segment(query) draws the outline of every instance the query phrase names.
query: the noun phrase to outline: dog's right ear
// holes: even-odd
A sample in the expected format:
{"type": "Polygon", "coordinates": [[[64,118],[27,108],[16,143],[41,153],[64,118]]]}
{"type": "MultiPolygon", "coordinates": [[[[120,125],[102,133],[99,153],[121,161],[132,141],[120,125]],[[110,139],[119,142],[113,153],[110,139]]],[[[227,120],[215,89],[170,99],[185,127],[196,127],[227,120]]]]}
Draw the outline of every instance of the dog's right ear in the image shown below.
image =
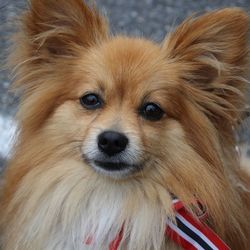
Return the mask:
{"type": "Polygon", "coordinates": [[[30,52],[30,56],[37,56],[41,59],[48,59],[48,57],[69,56],[79,53],[79,47],[85,48],[100,42],[108,37],[108,27],[105,18],[98,13],[95,8],[87,5],[81,0],[31,0],[30,4],[30,8],[23,17],[23,30],[20,32],[23,33],[22,46],[25,46],[25,50],[30,52]]]}
{"type": "Polygon", "coordinates": [[[66,83],[73,82],[71,73],[75,71],[75,66],[90,47],[96,46],[108,39],[109,35],[107,22],[105,18],[98,13],[94,6],[90,7],[81,0],[29,0],[30,4],[29,8],[22,17],[20,30],[15,36],[8,60],[9,67],[14,70],[14,82],[12,85],[12,90],[21,90],[20,99],[18,118],[20,126],[28,131],[32,131],[38,128],[52,112],[54,108],[68,92],[68,88],[72,88],[72,85],[66,83]],[[39,110],[39,115],[36,111],[39,110]]]}

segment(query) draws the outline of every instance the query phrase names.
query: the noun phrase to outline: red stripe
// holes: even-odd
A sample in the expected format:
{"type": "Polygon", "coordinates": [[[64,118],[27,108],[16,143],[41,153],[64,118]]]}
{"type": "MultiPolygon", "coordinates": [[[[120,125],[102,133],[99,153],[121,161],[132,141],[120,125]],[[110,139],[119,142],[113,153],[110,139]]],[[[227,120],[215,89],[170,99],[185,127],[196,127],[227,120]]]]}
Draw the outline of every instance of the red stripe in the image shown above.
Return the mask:
{"type": "Polygon", "coordinates": [[[182,203],[180,200],[175,199],[173,203],[173,207],[175,211],[178,211],[184,207],[183,201],[182,203]]]}
{"type": "Polygon", "coordinates": [[[165,232],[166,236],[167,236],[172,240],[178,245],[182,246],[183,249],[188,250],[196,250],[198,249],[194,246],[184,238],[182,237],[175,231],[172,228],[168,227],[167,227],[165,232]]]}
{"type": "Polygon", "coordinates": [[[230,250],[230,248],[214,233],[210,228],[193,217],[187,210],[188,209],[183,208],[178,211],[179,214],[183,217],[199,231],[209,239],[218,249],[223,250],[230,250]]]}
{"type": "Polygon", "coordinates": [[[109,250],[117,250],[122,240],[123,236],[123,228],[122,228],[119,233],[114,240],[110,243],[109,248],[109,250]]]}
{"type": "Polygon", "coordinates": [[[89,245],[91,245],[93,242],[93,236],[88,236],[86,240],[85,239],[84,244],[89,245]]]}

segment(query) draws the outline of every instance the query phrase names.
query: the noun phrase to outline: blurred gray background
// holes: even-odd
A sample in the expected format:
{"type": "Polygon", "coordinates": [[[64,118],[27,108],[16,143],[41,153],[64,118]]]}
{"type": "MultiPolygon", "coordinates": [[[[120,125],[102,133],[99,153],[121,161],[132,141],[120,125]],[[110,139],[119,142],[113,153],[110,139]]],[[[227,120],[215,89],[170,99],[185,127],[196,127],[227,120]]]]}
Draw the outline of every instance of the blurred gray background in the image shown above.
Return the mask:
{"type": "MultiPolygon", "coordinates": [[[[127,0],[96,0],[98,8],[105,13],[109,17],[111,28],[113,32],[124,33],[130,35],[142,35],[157,41],[161,41],[170,29],[178,24],[186,17],[195,12],[201,13],[207,11],[224,7],[235,6],[241,7],[247,10],[250,10],[250,0],[211,0],[209,1],[203,0],[127,0]]],[[[15,123],[13,119],[18,102],[18,98],[9,93],[8,90],[11,79],[8,73],[4,68],[4,64],[7,52],[9,36],[15,31],[15,20],[19,17],[21,12],[27,5],[27,1],[21,0],[0,0],[0,64],[1,68],[0,75],[0,173],[8,156],[15,128],[15,123]]],[[[244,149],[245,155],[250,156],[250,150],[248,144],[250,141],[250,120],[240,130],[239,140],[244,149]]]]}

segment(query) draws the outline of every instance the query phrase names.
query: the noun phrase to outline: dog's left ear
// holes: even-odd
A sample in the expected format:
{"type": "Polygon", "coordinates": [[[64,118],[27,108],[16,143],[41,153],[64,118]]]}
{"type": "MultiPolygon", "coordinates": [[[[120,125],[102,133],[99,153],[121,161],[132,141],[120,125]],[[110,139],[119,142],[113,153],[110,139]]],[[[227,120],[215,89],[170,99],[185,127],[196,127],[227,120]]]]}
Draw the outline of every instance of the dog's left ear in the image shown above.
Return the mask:
{"type": "Polygon", "coordinates": [[[196,18],[191,18],[183,22],[176,30],[167,37],[163,45],[163,49],[166,56],[170,63],[176,63],[176,68],[178,68],[182,90],[187,93],[188,98],[192,98],[192,102],[195,103],[213,119],[219,121],[223,118],[231,123],[238,119],[240,114],[239,110],[243,108],[244,100],[243,94],[246,84],[246,75],[248,59],[248,24],[249,20],[248,16],[243,10],[236,8],[228,8],[212,12],[196,18]]]}

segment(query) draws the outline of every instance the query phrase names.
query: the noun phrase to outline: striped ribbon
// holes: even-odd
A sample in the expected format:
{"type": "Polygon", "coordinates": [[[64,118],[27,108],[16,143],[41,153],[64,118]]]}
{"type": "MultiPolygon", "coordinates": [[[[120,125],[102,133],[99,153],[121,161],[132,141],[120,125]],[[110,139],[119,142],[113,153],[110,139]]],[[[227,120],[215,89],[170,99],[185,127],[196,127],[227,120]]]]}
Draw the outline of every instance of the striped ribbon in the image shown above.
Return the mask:
{"type": "MultiPolygon", "coordinates": [[[[169,219],[166,222],[166,228],[165,235],[186,250],[231,250],[218,236],[215,232],[202,222],[202,219],[199,215],[199,220],[192,215],[185,207],[183,203],[174,197],[173,201],[173,205],[175,212],[176,223],[171,222],[169,219]]],[[[115,239],[110,243],[109,250],[118,250],[123,237],[123,231],[122,229],[115,239]]],[[[206,214],[203,212],[202,217],[206,214]]]]}
{"type": "Polygon", "coordinates": [[[176,224],[175,224],[168,220],[165,233],[168,237],[174,241],[184,249],[189,250],[231,250],[219,237],[215,232],[202,222],[202,218],[207,214],[202,214],[202,217],[198,216],[199,220],[192,215],[185,207],[182,202],[177,199],[173,199],[173,204],[175,211],[176,224]]]}

